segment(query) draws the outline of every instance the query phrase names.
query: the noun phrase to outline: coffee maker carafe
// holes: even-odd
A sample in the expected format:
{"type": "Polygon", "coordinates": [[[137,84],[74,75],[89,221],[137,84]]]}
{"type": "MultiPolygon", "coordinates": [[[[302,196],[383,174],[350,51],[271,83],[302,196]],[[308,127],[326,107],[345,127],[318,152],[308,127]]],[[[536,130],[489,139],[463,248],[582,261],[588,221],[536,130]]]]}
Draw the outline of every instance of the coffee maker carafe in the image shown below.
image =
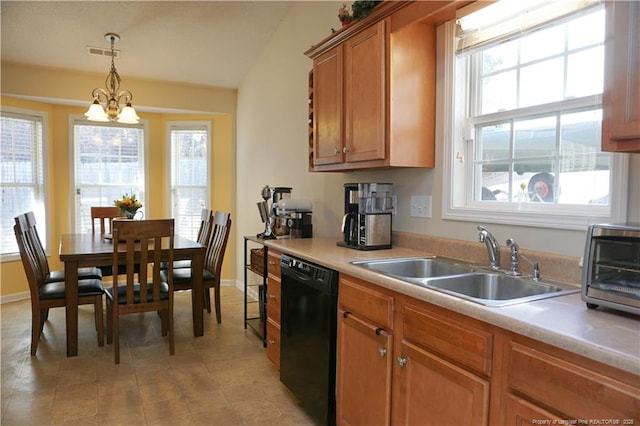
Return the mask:
{"type": "Polygon", "coordinates": [[[392,197],[392,184],[388,183],[344,183],[345,197],[344,204],[345,212],[342,223],[343,240],[337,243],[341,246],[362,250],[369,250],[391,248],[391,220],[393,208],[392,197]]]}

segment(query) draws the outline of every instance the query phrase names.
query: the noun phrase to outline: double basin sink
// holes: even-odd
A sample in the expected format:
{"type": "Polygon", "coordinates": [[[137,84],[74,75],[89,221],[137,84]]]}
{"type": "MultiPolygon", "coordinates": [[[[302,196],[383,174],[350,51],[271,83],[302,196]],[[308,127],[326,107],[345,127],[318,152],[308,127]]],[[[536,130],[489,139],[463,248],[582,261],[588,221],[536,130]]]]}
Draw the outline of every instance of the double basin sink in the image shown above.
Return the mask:
{"type": "Polygon", "coordinates": [[[408,282],[475,302],[486,306],[497,307],[532,301],[579,292],[579,288],[566,284],[548,281],[536,280],[530,277],[514,276],[504,272],[495,271],[476,265],[441,257],[424,257],[422,258],[412,258],[390,259],[352,262],[354,265],[408,282]]]}

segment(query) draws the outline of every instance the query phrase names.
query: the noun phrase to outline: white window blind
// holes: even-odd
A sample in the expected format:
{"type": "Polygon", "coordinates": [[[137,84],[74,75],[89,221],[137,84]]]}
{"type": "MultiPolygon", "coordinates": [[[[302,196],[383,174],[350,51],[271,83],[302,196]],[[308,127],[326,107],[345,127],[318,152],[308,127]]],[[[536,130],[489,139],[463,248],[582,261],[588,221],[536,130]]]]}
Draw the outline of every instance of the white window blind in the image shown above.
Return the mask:
{"type": "Polygon", "coordinates": [[[169,123],[169,131],[171,144],[170,148],[171,186],[171,201],[172,215],[175,219],[176,233],[192,239],[196,238],[200,223],[202,208],[210,208],[208,187],[210,171],[209,154],[210,150],[210,123],[198,122],[191,123],[169,123]]]}
{"type": "Polygon", "coordinates": [[[521,36],[526,32],[531,31],[601,2],[598,0],[500,0],[487,6],[488,2],[477,2],[457,11],[456,48],[457,53],[483,47],[496,41],[503,42],[512,38],[521,36]]]}
{"type": "Polygon", "coordinates": [[[2,197],[0,213],[2,222],[2,236],[0,247],[2,255],[17,253],[18,249],[13,230],[14,218],[20,214],[30,211],[35,213],[40,237],[46,248],[47,226],[45,218],[45,197],[43,152],[44,142],[44,116],[37,114],[11,112],[3,110],[1,114],[1,138],[0,155],[2,159],[0,167],[0,174],[2,197]]]}
{"type": "Polygon", "coordinates": [[[82,119],[73,122],[74,159],[75,219],[75,228],[77,232],[91,232],[90,206],[114,206],[114,201],[126,194],[130,195],[135,194],[145,207],[144,191],[145,187],[144,134],[144,124],[134,125],[103,124],[91,123],[82,119]]]}

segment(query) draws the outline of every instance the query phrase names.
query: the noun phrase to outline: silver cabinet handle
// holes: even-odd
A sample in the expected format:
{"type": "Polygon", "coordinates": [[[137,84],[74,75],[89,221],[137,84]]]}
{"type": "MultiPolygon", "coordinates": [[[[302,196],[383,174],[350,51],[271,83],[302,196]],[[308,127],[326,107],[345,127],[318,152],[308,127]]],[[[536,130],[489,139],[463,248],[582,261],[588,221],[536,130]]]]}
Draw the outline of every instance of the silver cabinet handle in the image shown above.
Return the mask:
{"type": "Polygon", "coordinates": [[[334,148],[333,152],[335,156],[336,155],[340,153],[340,151],[338,148],[334,148]]]}
{"type": "Polygon", "coordinates": [[[276,296],[272,294],[268,294],[268,298],[271,299],[276,299],[276,296]]]}
{"type": "Polygon", "coordinates": [[[276,343],[275,340],[270,339],[269,341],[268,339],[268,343],[271,344],[275,344],[276,343]]]}
{"type": "Polygon", "coordinates": [[[406,366],[407,362],[407,359],[403,357],[398,357],[397,360],[398,365],[401,367],[402,367],[406,366]]]}
{"type": "Polygon", "coordinates": [[[267,263],[272,266],[276,264],[275,263],[273,260],[271,260],[267,263]]]}
{"type": "Polygon", "coordinates": [[[381,348],[378,348],[378,352],[381,357],[385,357],[387,353],[387,349],[383,347],[379,347],[381,348]]]}
{"type": "Polygon", "coordinates": [[[343,147],[343,153],[346,154],[350,152],[350,151],[349,147],[345,147],[347,146],[343,147]]]}

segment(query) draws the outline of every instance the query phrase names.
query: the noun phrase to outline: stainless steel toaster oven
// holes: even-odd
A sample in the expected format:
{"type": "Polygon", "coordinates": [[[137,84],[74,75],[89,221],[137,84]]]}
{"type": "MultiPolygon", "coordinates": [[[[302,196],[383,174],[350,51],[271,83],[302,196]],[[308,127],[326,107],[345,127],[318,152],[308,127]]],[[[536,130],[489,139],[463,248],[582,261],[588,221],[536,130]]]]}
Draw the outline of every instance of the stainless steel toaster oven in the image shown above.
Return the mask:
{"type": "Polygon", "coordinates": [[[640,223],[627,223],[625,224],[605,224],[591,225],[588,231],[583,262],[582,300],[586,302],[588,308],[594,309],[600,306],[604,306],[640,315],[640,223]]]}

